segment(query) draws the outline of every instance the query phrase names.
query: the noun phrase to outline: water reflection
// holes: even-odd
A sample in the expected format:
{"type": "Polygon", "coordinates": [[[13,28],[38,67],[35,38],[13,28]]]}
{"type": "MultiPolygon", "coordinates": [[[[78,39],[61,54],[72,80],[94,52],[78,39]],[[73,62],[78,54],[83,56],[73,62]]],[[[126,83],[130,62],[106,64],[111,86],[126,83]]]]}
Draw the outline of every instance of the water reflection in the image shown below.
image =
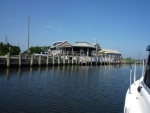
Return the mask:
{"type": "MultiPolygon", "coordinates": [[[[51,112],[55,113],[62,112],[68,112],[97,113],[104,113],[108,112],[115,113],[120,113],[122,110],[124,102],[124,97],[127,89],[129,85],[129,74],[130,66],[126,65],[122,66],[118,65],[116,66],[110,65],[112,66],[59,66],[37,67],[28,67],[0,69],[0,87],[1,91],[0,96],[0,101],[1,99],[0,106],[1,112],[40,112],[47,113],[51,112]]],[[[137,74],[141,74],[141,68],[137,66],[137,74]]]]}
{"type": "Polygon", "coordinates": [[[6,70],[6,79],[9,79],[10,69],[8,67],[6,70]]]}
{"type": "Polygon", "coordinates": [[[13,75],[18,75],[19,79],[20,79],[22,74],[25,73],[30,76],[31,79],[33,74],[33,73],[37,73],[36,75],[40,76],[41,74],[45,72],[45,75],[48,76],[49,74],[53,76],[54,75],[59,75],[57,74],[64,75],[65,75],[66,71],[68,73],[69,71],[70,76],[74,75],[74,72],[83,73],[84,73],[84,77],[85,75],[86,77],[89,72],[89,69],[92,67],[96,69],[97,68],[103,68],[105,71],[106,74],[108,71],[109,70],[113,67],[117,68],[121,68],[121,66],[120,65],[112,66],[80,66],[74,65],[76,66],[55,66],[49,67],[51,66],[42,67],[38,66],[40,67],[28,67],[12,68],[2,68],[1,71],[0,76],[6,75],[6,79],[10,79],[8,78],[11,77],[13,75]]]}
{"type": "MultiPolygon", "coordinates": [[[[50,75],[56,75],[60,74],[61,75],[65,75],[66,72],[70,74],[71,76],[74,75],[74,72],[84,73],[84,76],[88,76],[86,75],[88,74],[90,70],[88,69],[92,68],[96,70],[97,71],[98,71],[97,69],[101,70],[101,68],[104,69],[104,73],[106,73],[110,71],[112,69],[126,67],[128,67],[129,70],[131,66],[129,65],[113,65],[107,66],[109,65],[105,66],[80,66],[74,65],[76,66],[70,65],[72,66],[52,66],[40,67],[42,66],[36,67],[28,67],[12,68],[4,68],[0,69],[1,71],[0,76],[5,75],[8,80],[10,76],[14,75],[18,75],[19,79],[21,77],[22,73],[26,73],[26,75],[30,75],[32,79],[33,72],[34,73],[38,73],[35,75],[39,75],[40,76],[44,72],[47,77],[50,73],[50,75]]],[[[137,67],[138,69],[138,64],[137,67]]],[[[139,67],[141,67],[140,65],[139,67]]]]}

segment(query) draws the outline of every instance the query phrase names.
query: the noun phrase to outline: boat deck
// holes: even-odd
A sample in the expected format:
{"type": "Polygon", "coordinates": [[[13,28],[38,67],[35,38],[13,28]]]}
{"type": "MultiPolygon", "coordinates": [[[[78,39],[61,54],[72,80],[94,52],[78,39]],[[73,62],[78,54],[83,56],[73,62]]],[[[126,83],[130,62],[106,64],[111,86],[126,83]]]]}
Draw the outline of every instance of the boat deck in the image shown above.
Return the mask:
{"type": "MultiPolygon", "coordinates": [[[[128,89],[126,96],[125,104],[124,113],[149,113],[150,109],[147,103],[146,102],[146,101],[143,96],[143,93],[141,92],[139,93],[137,89],[138,89],[139,85],[143,87],[141,83],[139,82],[142,81],[143,77],[141,79],[136,81],[136,82],[131,85],[131,89],[128,89]]],[[[143,88],[142,89],[143,91],[143,88]]]]}

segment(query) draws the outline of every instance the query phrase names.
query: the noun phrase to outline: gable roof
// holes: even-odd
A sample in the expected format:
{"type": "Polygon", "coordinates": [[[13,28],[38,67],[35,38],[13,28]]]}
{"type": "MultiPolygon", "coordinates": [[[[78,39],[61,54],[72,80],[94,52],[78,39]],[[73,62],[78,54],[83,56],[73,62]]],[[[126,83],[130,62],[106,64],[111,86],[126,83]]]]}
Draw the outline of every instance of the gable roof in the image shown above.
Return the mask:
{"type": "Polygon", "coordinates": [[[53,46],[50,48],[58,48],[67,47],[71,47],[71,44],[69,42],[65,41],[61,41],[53,43],[53,46]]]}
{"type": "Polygon", "coordinates": [[[74,47],[84,47],[95,48],[96,46],[96,45],[88,43],[84,41],[85,42],[77,42],[74,44],[71,45],[74,47]]]}
{"type": "Polygon", "coordinates": [[[96,45],[97,47],[97,49],[101,49],[100,45],[98,43],[94,43],[92,44],[84,41],[82,42],[77,42],[74,44],[70,44],[69,42],[65,41],[60,41],[53,43],[53,45],[49,48],[53,49],[56,48],[56,49],[60,48],[71,47],[77,47],[90,48],[96,49],[96,45]]]}

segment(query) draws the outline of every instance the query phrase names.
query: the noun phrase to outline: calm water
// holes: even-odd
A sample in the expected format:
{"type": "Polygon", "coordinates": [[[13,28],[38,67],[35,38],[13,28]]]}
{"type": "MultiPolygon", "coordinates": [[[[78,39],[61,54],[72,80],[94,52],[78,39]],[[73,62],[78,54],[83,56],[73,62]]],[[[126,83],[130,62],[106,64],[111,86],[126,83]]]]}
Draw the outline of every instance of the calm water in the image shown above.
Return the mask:
{"type": "MultiPolygon", "coordinates": [[[[0,68],[0,112],[3,113],[123,113],[124,101],[126,92],[129,85],[129,74],[130,66],[126,65],[122,66],[65,66],[45,67],[23,68],[18,68],[4,69],[0,68]]],[[[141,75],[142,66],[137,66],[138,79],[141,75]]]]}

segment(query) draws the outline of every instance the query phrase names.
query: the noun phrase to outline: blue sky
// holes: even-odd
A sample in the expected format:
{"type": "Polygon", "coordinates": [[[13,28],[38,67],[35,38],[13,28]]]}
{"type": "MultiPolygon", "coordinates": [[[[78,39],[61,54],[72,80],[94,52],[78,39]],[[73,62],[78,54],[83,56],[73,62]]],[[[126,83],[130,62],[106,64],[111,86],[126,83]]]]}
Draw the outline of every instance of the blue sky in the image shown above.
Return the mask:
{"type": "Polygon", "coordinates": [[[86,41],[90,43],[94,43],[97,42],[93,39],[96,39],[102,48],[109,49],[117,49],[123,53],[123,57],[127,57],[138,58],[140,53],[141,58],[146,58],[147,54],[146,49],[147,45],[150,45],[150,0],[0,0],[0,42],[5,42],[6,35],[10,44],[15,45],[20,45],[22,52],[28,49],[28,16],[30,13],[30,46],[51,46],[53,42],[66,40],[71,43],[75,43],[77,41],[86,41]]]}

